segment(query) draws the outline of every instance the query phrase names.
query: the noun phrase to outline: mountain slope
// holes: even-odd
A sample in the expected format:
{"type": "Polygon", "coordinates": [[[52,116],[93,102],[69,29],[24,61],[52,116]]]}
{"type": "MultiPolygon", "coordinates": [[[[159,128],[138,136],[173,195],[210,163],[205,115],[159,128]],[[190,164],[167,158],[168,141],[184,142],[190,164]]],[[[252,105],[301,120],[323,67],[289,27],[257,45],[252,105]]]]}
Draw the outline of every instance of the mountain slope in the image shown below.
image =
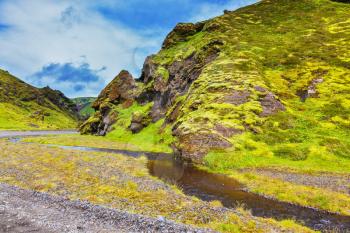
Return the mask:
{"type": "Polygon", "coordinates": [[[92,107],[93,102],[96,101],[97,98],[93,97],[78,97],[71,100],[76,104],[76,105],[78,109],[80,116],[86,119],[87,118],[93,114],[94,114],[95,111],[94,110],[92,107]]]}
{"type": "Polygon", "coordinates": [[[225,11],[225,15],[195,24],[178,24],[165,40],[161,52],[146,59],[141,77],[134,83],[124,77],[123,71],[109,86],[110,94],[107,98],[101,95],[94,105],[97,113],[81,126],[81,132],[103,135],[107,133],[120,141],[126,135],[133,137],[148,132],[150,136],[146,139],[158,143],[169,143],[175,151],[184,158],[199,162],[206,161],[210,166],[224,168],[239,167],[241,163],[255,164],[282,159],[289,161],[320,160],[327,161],[348,161],[350,153],[350,19],[350,4],[326,0],[265,0],[256,4],[234,11],[225,11]],[[121,98],[120,90],[132,91],[128,98],[121,98]]]}
{"type": "Polygon", "coordinates": [[[13,76],[6,71],[0,70],[0,129],[35,129],[40,128],[44,129],[51,128],[57,128],[61,129],[68,128],[75,128],[77,119],[77,111],[74,103],[73,103],[66,97],[61,92],[53,90],[48,87],[42,88],[43,89],[36,88],[24,82],[13,76]]]}

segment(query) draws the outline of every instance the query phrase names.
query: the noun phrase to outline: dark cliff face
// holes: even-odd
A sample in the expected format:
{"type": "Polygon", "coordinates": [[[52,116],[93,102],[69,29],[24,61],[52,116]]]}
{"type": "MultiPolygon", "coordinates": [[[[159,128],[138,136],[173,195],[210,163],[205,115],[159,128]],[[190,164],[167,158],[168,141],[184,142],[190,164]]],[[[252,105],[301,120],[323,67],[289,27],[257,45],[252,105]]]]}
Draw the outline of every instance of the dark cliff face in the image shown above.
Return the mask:
{"type": "Polygon", "coordinates": [[[159,65],[152,62],[151,58],[147,58],[143,70],[141,79],[145,85],[152,84],[147,88],[145,88],[137,98],[138,102],[142,104],[149,102],[154,102],[154,104],[151,113],[152,120],[155,122],[164,117],[169,109],[175,101],[176,97],[184,95],[187,93],[191,85],[200,75],[204,67],[218,56],[219,52],[219,48],[222,44],[221,42],[218,42],[207,45],[209,46],[195,52],[185,59],[180,61],[175,61],[162,67],[167,75],[166,75],[154,72],[159,69],[159,65]]]}
{"type": "MultiPolygon", "coordinates": [[[[253,135],[251,140],[264,145],[273,147],[271,140],[255,136],[272,131],[276,134],[288,130],[293,131],[293,126],[285,126],[283,119],[287,118],[305,120],[308,110],[317,112],[316,107],[323,108],[325,104],[335,98],[329,93],[338,92],[335,88],[346,89],[344,82],[341,86],[334,85],[338,76],[349,72],[348,63],[345,58],[349,47],[347,43],[340,44],[336,42],[339,38],[349,38],[346,30],[350,12],[347,4],[335,3],[328,0],[322,0],[321,6],[317,0],[300,0],[300,2],[285,0],[264,1],[235,11],[226,11],[224,15],[207,21],[195,24],[178,24],[166,38],[159,53],[148,57],[145,61],[140,79],[134,80],[128,72],[122,71],[101,93],[94,106],[98,112],[80,128],[83,133],[102,135],[113,129],[113,123],[118,121],[118,109],[126,109],[132,106],[150,106],[144,113],[137,112],[129,116],[129,123],[126,128],[135,134],[157,122],[163,121],[159,134],[166,128],[170,128],[175,140],[171,146],[176,153],[189,160],[201,162],[204,156],[211,151],[240,148],[238,137],[242,135],[253,135]],[[336,20],[323,21],[318,19],[326,16],[333,18],[337,15],[336,20]],[[314,105],[306,105],[314,101],[314,105]],[[326,42],[330,47],[324,46],[326,42]],[[306,106],[300,107],[300,103],[306,106]]],[[[341,95],[337,99],[345,97],[341,95]]]]}

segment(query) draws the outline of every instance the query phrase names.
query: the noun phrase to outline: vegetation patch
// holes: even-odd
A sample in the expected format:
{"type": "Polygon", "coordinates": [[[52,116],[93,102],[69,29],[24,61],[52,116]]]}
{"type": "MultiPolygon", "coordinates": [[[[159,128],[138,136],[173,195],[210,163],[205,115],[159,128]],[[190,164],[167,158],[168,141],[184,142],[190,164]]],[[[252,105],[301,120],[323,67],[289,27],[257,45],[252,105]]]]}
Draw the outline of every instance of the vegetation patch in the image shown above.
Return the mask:
{"type": "Polygon", "coordinates": [[[269,219],[254,218],[248,211],[241,209],[233,211],[223,208],[216,202],[210,203],[186,196],[177,188],[167,185],[148,174],[146,165],[147,159],[143,157],[137,159],[120,155],[86,152],[72,151],[31,144],[15,144],[1,139],[0,144],[2,150],[0,154],[0,181],[27,189],[49,193],[66,197],[73,200],[86,200],[92,203],[154,217],[163,216],[168,219],[179,222],[226,232],[250,232],[282,231],[301,232],[312,232],[311,230],[293,223],[288,225],[269,219]]]}
{"type": "Polygon", "coordinates": [[[342,193],[334,192],[330,190],[294,184],[289,182],[285,182],[279,179],[273,179],[269,177],[258,175],[253,172],[249,173],[250,172],[245,173],[231,172],[231,176],[238,180],[242,183],[246,185],[249,190],[255,193],[275,198],[279,200],[296,204],[303,206],[312,207],[323,210],[344,215],[350,216],[350,196],[342,193]]]}
{"type": "Polygon", "coordinates": [[[121,106],[117,106],[114,111],[118,112],[118,118],[116,122],[113,126],[114,129],[106,136],[106,138],[114,141],[136,145],[143,151],[162,152],[172,152],[169,146],[174,139],[171,134],[171,130],[169,127],[165,128],[161,126],[163,126],[164,120],[160,120],[154,123],[149,124],[149,125],[136,134],[133,134],[129,128],[131,124],[132,116],[135,113],[143,116],[147,116],[149,108],[152,106],[152,103],[143,106],[135,104],[128,108],[124,108],[121,106]]]}
{"type": "Polygon", "coordinates": [[[14,105],[10,103],[0,103],[0,130],[27,130],[50,129],[73,129],[77,127],[77,122],[69,116],[64,113],[54,110],[46,108],[42,108],[35,103],[30,103],[26,104],[25,108],[14,105]],[[41,111],[37,109],[43,109],[41,111]]]}
{"type": "Polygon", "coordinates": [[[39,89],[29,85],[18,79],[7,72],[0,69],[0,129],[14,129],[18,130],[43,129],[72,129],[77,127],[77,115],[74,103],[73,103],[59,91],[52,90],[48,87],[39,89]]]}

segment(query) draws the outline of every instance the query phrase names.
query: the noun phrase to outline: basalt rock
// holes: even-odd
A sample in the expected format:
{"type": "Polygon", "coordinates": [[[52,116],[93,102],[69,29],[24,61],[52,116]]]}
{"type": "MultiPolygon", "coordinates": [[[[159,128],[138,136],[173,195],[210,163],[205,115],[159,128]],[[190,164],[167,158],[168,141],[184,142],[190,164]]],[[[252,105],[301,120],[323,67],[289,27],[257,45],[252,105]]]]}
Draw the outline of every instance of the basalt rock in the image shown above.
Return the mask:
{"type": "Polygon", "coordinates": [[[136,81],[128,71],[123,70],[113,79],[101,93],[97,99],[92,106],[96,111],[94,115],[80,126],[80,132],[83,134],[91,134],[103,136],[107,133],[112,130],[112,126],[117,120],[118,113],[113,111],[113,106],[119,104],[123,104],[125,108],[130,107],[134,101],[137,94],[138,89],[136,81]]]}
{"type": "Polygon", "coordinates": [[[229,103],[235,105],[241,105],[249,101],[250,93],[250,92],[245,90],[243,91],[234,91],[230,94],[225,96],[223,101],[226,103],[229,103]]]}
{"type": "Polygon", "coordinates": [[[233,136],[233,135],[237,135],[242,133],[242,130],[236,129],[232,127],[228,127],[221,124],[216,124],[215,126],[215,130],[224,137],[227,138],[229,138],[233,136]]]}
{"type": "Polygon", "coordinates": [[[179,140],[177,144],[172,146],[176,154],[182,157],[183,159],[199,163],[201,163],[203,158],[210,150],[221,149],[232,147],[232,144],[224,137],[218,134],[211,132],[207,132],[187,133],[182,131],[178,129],[174,131],[174,136],[176,136],[179,140]]]}
{"type": "Polygon", "coordinates": [[[151,119],[149,115],[145,115],[142,113],[138,112],[134,112],[132,115],[131,125],[129,127],[130,129],[134,134],[139,132],[146,126],[151,122],[151,119]]]}
{"type": "Polygon", "coordinates": [[[198,52],[193,54],[181,61],[176,61],[165,67],[169,75],[168,79],[166,80],[162,77],[156,74],[156,72],[158,65],[152,62],[151,57],[147,58],[142,73],[141,79],[145,84],[153,82],[151,88],[144,90],[137,98],[138,102],[142,104],[153,101],[154,103],[151,113],[152,121],[155,122],[164,117],[170,107],[174,104],[176,97],[183,95],[187,93],[191,85],[200,75],[205,66],[215,59],[218,55],[220,51],[220,47],[224,44],[218,40],[214,40],[206,45],[198,52]]]}
{"type": "Polygon", "coordinates": [[[132,76],[128,71],[123,70],[108,84],[106,88],[104,88],[98,97],[98,99],[93,103],[92,107],[97,111],[98,111],[102,103],[107,101],[108,102],[113,104],[117,104],[123,101],[129,100],[133,100],[136,96],[137,86],[135,80],[132,76]]]}
{"type": "Polygon", "coordinates": [[[316,78],[312,80],[310,84],[307,88],[306,90],[299,90],[297,93],[297,94],[302,102],[305,102],[307,98],[316,98],[318,95],[317,89],[317,85],[325,81],[324,80],[323,78],[316,78]]]}
{"type": "Polygon", "coordinates": [[[276,97],[273,93],[269,92],[263,97],[259,100],[261,104],[263,110],[261,114],[259,114],[263,117],[266,117],[274,114],[280,111],[284,111],[285,109],[284,105],[279,101],[277,95],[276,97]]]}

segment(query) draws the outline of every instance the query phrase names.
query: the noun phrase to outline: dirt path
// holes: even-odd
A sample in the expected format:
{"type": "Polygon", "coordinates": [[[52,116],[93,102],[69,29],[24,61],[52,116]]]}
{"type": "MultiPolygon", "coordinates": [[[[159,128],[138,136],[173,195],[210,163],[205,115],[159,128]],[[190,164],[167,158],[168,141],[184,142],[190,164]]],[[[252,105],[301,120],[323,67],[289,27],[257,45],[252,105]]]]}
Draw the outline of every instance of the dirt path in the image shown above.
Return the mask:
{"type": "Polygon", "coordinates": [[[49,130],[47,131],[0,131],[0,138],[18,137],[37,136],[53,135],[70,134],[76,134],[77,132],[73,130],[59,130],[55,131],[53,130],[49,130]]]}
{"type": "Polygon", "coordinates": [[[87,202],[77,201],[71,201],[58,197],[47,194],[29,191],[6,185],[0,183],[0,232],[12,232],[10,233],[31,232],[47,233],[58,232],[82,232],[86,233],[93,232],[171,232],[209,232],[211,231],[196,229],[188,226],[175,223],[161,218],[157,219],[136,215],[99,206],[93,205],[87,202]]]}

